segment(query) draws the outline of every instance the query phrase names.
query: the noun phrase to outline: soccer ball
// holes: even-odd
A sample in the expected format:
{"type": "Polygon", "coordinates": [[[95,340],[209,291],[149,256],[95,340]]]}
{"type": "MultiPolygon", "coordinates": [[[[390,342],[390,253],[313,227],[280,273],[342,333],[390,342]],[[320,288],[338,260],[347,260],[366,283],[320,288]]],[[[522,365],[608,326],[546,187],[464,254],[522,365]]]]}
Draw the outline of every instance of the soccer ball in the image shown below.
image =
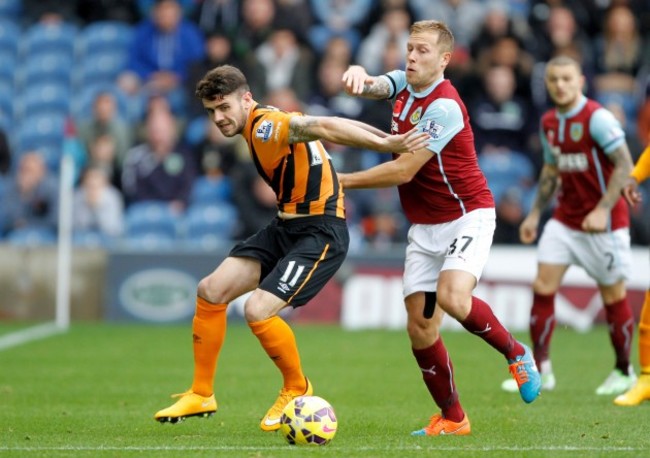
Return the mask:
{"type": "Polygon", "coordinates": [[[280,432],[289,444],[294,445],[325,445],[329,443],[335,435],[337,428],[337,420],[333,408],[327,401],[320,397],[316,396],[299,396],[288,403],[284,409],[280,422],[280,432]]]}

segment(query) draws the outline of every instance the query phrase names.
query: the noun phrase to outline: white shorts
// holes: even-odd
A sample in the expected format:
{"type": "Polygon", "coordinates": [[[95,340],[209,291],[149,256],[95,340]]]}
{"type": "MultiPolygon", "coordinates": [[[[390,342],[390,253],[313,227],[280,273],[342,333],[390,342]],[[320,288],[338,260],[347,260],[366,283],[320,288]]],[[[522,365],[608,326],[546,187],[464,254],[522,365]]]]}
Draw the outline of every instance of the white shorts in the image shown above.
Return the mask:
{"type": "Polygon", "coordinates": [[[608,233],[589,233],[572,229],[555,219],[551,219],[546,223],[538,244],[538,262],[547,264],[576,265],[581,267],[600,285],[606,286],[614,284],[621,280],[629,278],[632,261],[631,256],[629,228],[622,228],[608,233]]]}
{"type": "Polygon", "coordinates": [[[461,270],[472,274],[478,282],[488,258],[496,225],[496,216],[493,208],[475,210],[454,221],[434,225],[422,224],[415,224],[409,229],[403,281],[403,292],[404,298],[416,292],[436,292],[440,272],[444,270],[461,270]]]}

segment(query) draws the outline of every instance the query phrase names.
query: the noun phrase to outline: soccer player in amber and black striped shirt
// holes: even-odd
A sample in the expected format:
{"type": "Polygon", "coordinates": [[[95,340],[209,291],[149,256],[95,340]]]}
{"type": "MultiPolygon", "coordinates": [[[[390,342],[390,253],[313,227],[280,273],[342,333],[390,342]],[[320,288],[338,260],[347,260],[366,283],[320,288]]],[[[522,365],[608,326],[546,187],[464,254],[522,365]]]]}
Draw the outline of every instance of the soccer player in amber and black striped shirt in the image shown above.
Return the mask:
{"type": "Polygon", "coordinates": [[[245,76],[235,67],[224,65],[211,70],[197,85],[196,96],[200,98],[210,118],[227,138],[241,134],[246,141],[258,172],[277,195],[278,216],[259,232],[235,246],[219,267],[199,283],[193,324],[194,376],[192,385],[175,404],[156,413],[155,420],[175,423],[189,416],[209,416],[217,410],[213,384],[218,357],[226,332],[226,309],[229,302],[245,293],[254,291],[245,303],[245,319],[268,355],[282,373],[283,385],[278,398],[261,420],[260,426],[265,432],[279,429],[282,410],[294,397],[313,393],[313,386],[302,371],[296,340],[291,329],[278,313],[282,308],[302,306],[314,297],[339,268],[347,253],[349,237],[345,219],[344,196],[329,156],[320,140],[389,153],[403,153],[422,148],[428,136],[413,129],[402,135],[390,135],[357,121],[331,117],[315,117],[281,111],[273,107],[259,105],[252,97],[245,76]]]}

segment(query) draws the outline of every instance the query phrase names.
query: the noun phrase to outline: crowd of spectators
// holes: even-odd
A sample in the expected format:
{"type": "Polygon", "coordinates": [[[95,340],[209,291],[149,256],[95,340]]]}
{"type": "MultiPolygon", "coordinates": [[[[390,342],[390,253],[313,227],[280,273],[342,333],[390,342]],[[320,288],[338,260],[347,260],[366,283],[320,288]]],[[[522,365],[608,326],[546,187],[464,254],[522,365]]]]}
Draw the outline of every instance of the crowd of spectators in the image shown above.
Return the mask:
{"type": "MultiPolygon", "coordinates": [[[[342,89],[341,76],[350,64],[361,63],[373,75],[404,66],[405,44],[412,21],[436,18],[448,23],[456,36],[456,47],[446,75],[460,90],[474,127],[478,157],[497,202],[497,243],[518,244],[517,228],[529,208],[541,162],[538,128],[539,115],[549,107],[543,80],[544,63],[552,56],[566,53],[580,60],[588,79],[587,93],[611,110],[623,122],[635,160],[650,137],[650,0],[117,0],[17,0],[13,20],[25,34],[36,25],[72,25],[77,32],[98,23],[123,23],[131,33],[119,68],[102,89],[95,92],[87,110],[69,110],[66,120],[77,128],[67,130],[60,149],[65,150],[72,136],[83,147],[75,166],[74,227],[78,240],[110,240],[133,236],[137,218],[128,214],[136,203],[162,202],[166,209],[156,215],[171,213],[178,226],[167,242],[191,234],[182,221],[200,209],[207,227],[225,227],[226,233],[205,240],[232,240],[250,235],[275,215],[274,198],[267,185],[258,178],[240,140],[224,138],[208,121],[194,95],[195,82],[209,69],[226,62],[240,67],[248,77],[255,99],[282,109],[317,115],[337,115],[359,119],[388,132],[391,109],[389,103],[348,97],[342,89]],[[236,218],[236,224],[215,224],[219,218],[236,218]]],[[[57,163],[11,138],[28,115],[15,110],[1,119],[14,117],[14,123],[0,123],[0,236],[9,239],[27,226],[56,231],[57,163]]],[[[394,189],[347,192],[348,219],[353,233],[352,249],[386,249],[404,240],[407,227],[394,189]]],[[[386,158],[371,151],[349,152],[337,145],[327,145],[340,172],[369,167],[386,158]]],[[[648,203],[632,213],[632,234],[634,243],[649,243],[648,203]]],[[[87,87],[71,91],[73,97],[87,87]]]]}

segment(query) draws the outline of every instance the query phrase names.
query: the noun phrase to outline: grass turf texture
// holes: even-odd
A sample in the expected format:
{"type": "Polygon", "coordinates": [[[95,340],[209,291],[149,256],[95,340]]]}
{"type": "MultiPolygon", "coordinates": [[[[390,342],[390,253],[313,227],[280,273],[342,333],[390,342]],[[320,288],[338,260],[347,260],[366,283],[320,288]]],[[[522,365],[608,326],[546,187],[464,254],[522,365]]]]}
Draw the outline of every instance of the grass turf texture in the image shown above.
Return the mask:
{"type": "Polygon", "coordinates": [[[473,425],[471,437],[410,437],[410,431],[422,427],[436,409],[424,387],[404,331],[347,332],[333,326],[294,326],[306,373],[315,384],[315,393],[333,404],[339,420],[338,434],[329,446],[309,448],[290,446],[276,433],[263,433],[257,422],[274,400],[282,380],[246,325],[230,325],[218,369],[216,394],[220,409],[212,419],[191,418],[178,425],[161,425],[153,420],[154,412],[172,403],[169,394],[183,391],[190,386],[192,373],[190,325],[161,327],[133,325],[73,324],[70,332],[0,352],[0,457],[67,456],[108,457],[200,457],[209,456],[258,457],[325,456],[329,457],[492,456],[608,456],[650,456],[650,402],[635,408],[614,407],[611,397],[594,396],[595,388],[611,370],[613,358],[604,326],[584,335],[558,328],[553,344],[554,364],[558,385],[554,392],[545,393],[531,405],[525,405],[516,394],[503,393],[498,386],[508,375],[505,360],[479,339],[464,332],[446,332],[444,339],[454,361],[460,398],[473,425]]]}

